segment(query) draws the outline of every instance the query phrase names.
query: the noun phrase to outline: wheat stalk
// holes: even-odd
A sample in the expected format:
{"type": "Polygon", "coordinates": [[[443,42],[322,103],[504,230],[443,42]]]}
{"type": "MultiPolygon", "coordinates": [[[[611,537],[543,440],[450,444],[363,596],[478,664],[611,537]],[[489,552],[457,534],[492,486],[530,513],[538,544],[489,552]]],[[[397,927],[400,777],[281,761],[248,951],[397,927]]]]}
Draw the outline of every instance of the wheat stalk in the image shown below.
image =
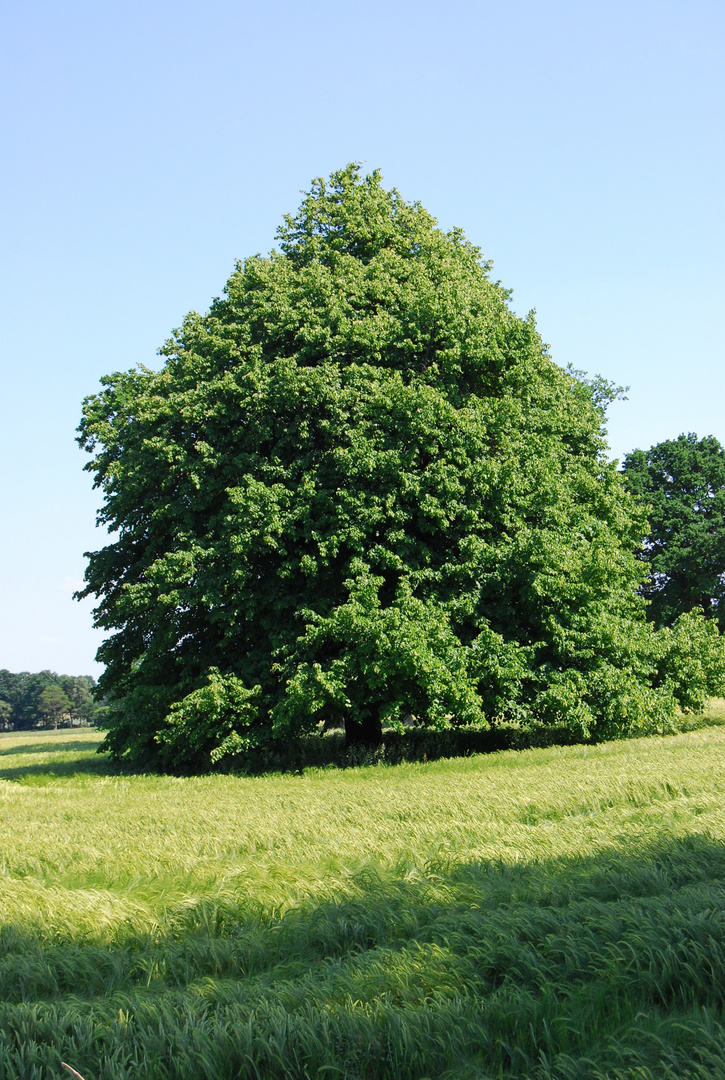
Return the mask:
{"type": "Polygon", "coordinates": [[[83,1078],[77,1071],[67,1064],[63,1062],[61,1062],[62,1067],[67,1070],[70,1074],[78,1080],[83,1080],[83,1078]]]}

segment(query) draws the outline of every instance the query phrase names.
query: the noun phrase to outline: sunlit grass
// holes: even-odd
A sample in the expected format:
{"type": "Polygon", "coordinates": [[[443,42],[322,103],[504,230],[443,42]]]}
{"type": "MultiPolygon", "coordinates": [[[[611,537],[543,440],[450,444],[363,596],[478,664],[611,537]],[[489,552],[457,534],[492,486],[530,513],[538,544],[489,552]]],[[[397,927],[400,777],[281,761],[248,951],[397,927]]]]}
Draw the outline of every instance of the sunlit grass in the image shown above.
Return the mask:
{"type": "MultiPolygon", "coordinates": [[[[435,762],[250,778],[215,776],[188,779],[117,774],[95,749],[102,736],[91,732],[27,733],[0,738],[0,907],[0,1076],[5,1080],[44,1080],[62,1075],[62,1059],[89,1080],[314,1077],[473,1077],[593,1078],[725,1077],[725,856],[725,729],[704,726],[677,736],[582,747],[558,747],[435,762]]],[[[712,709],[709,722],[725,721],[725,702],[712,709]]]]}

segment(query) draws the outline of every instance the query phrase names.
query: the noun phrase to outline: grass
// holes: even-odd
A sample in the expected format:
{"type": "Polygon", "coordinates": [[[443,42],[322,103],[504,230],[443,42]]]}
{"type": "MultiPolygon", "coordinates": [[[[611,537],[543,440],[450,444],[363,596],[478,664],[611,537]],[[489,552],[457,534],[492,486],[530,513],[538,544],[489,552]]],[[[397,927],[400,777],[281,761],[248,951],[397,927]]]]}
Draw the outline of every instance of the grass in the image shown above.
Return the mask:
{"type": "MultiPolygon", "coordinates": [[[[594,1080],[717,1080],[725,1077],[725,727],[705,726],[706,718],[681,735],[584,747],[557,747],[396,766],[310,770],[301,776],[171,778],[114,774],[94,749],[101,736],[90,732],[25,733],[0,739],[0,1076],[5,1080],[48,1080],[62,1076],[61,1059],[90,1080],[252,1080],[334,1078],[594,1080]]],[[[708,720],[725,721],[722,706],[708,720]]]]}

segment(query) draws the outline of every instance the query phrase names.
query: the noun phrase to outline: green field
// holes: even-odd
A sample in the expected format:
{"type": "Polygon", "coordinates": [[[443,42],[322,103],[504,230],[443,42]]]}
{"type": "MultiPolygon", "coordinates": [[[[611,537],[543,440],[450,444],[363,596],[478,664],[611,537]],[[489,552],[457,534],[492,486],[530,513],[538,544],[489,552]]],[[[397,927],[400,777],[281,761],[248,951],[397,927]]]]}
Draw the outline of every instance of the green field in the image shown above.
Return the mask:
{"type": "Polygon", "coordinates": [[[0,738],[2,837],[0,988],[0,1076],[3,1080],[59,1078],[61,1058],[91,1080],[221,1080],[225,1078],[568,1078],[725,1078],[725,728],[706,727],[673,737],[499,754],[431,763],[308,772],[302,776],[178,778],[116,775],[94,751],[100,736],[91,732],[28,733],[0,738]]]}

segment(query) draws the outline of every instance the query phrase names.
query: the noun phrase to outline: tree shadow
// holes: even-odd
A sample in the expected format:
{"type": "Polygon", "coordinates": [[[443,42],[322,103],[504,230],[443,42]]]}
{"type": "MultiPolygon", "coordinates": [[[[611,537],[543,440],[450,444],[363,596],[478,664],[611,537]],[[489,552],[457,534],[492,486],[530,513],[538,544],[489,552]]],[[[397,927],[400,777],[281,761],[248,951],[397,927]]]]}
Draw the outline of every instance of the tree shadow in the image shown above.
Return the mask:
{"type": "Polygon", "coordinates": [[[87,754],[88,749],[86,746],[86,753],[66,761],[53,760],[52,762],[2,767],[2,761],[0,757],[0,780],[28,783],[51,782],[58,779],[68,779],[78,776],[115,776],[124,773],[124,769],[105,757],[87,754]]]}
{"type": "MultiPolygon", "coordinates": [[[[54,737],[52,741],[38,742],[23,744],[7,749],[0,749],[0,759],[11,756],[42,753],[69,752],[75,751],[88,753],[95,750],[94,744],[87,741],[82,741],[69,735],[66,739],[61,736],[54,737]]],[[[13,734],[22,735],[21,731],[13,734]]]]}
{"type": "Polygon", "coordinates": [[[384,729],[380,745],[348,745],[343,729],[334,729],[329,732],[274,741],[250,751],[240,758],[222,759],[220,769],[239,775],[262,775],[275,772],[303,773],[305,769],[333,767],[342,768],[422,762],[515,750],[571,745],[583,741],[561,725],[537,725],[521,726],[501,724],[487,728],[462,727],[439,730],[427,728],[411,728],[403,732],[384,729]]]}
{"type": "Polygon", "coordinates": [[[686,1080],[725,1077],[725,845],[705,835],[657,839],[626,851],[614,847],[586,858],[558,859],[525,864],[440,862],[397,874],[368,866],[349,879],[337,900],[305,901],[282,915],[262,908],[242,890],[168,906],[154,932],[139,933],[127,922],[111,935],[101,927],[78,938],[70,931],[8,923],[0,940],[0,1069],[7,1080],[57,1077],[60,1058],[78,1067],[86,1079],[221,1080],[331,1077],[419,1080],[431,1077],[534,1080],[686,1080]]]}

